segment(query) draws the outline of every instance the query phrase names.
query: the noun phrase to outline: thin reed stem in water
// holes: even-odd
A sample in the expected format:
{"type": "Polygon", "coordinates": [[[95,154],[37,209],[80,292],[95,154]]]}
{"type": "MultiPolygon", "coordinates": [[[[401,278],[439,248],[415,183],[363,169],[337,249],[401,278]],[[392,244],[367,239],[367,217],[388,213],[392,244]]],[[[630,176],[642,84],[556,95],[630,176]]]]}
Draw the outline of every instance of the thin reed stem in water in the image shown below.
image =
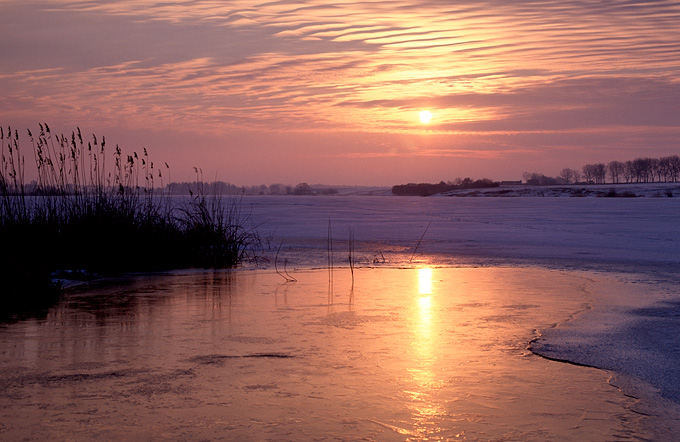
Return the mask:
{"type": "Polygon", "coordinates": [[[410,262],[412,262],[415,255],[425,235],[429,229],[432,223],[431,220],[430,222],[421,236],[418,241],[415,247],[412,255],[409,261],[410,262]]]}

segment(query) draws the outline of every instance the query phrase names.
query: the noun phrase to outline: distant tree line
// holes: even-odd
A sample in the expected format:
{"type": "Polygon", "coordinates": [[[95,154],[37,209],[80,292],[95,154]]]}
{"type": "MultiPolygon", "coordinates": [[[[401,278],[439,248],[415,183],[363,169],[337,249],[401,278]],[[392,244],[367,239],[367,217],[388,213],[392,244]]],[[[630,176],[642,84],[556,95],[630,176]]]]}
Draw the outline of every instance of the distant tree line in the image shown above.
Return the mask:
{"type": "Polygon", "coordinates": [[[214,195],[322,195],[330,195],[338,193],[337,190],[331,187],[317,186],[313,187],[306,183],[300,183],[295,186],[280,184],[245,186],[239,186],[221,181],[210,182],[198,181],[190,182],[177,182],[169,183],[165,189],[169,194],[178,195],[189,195],[200,187],[205,194],[214,195]]]}
{"type": "Polygon", "coordinates": [[[412,183],[392,186],[392,194],[400,196],[428,196],[455,190],[464,189],[482,188],[499,187],[498,183],[486,178],[477,180],[473,180],[469,178],[462,179],[458,177],[456,180],[447,182],[442,181],[436,184],[426,183],[412,183]]]}
{"type": "Polygon", "coordinates": [[[627,161],[612,161],[608,163],[597,163],[584,165],[581,170],[566,168],[562,169],[558,177],[548,177],[542,174],[534,172],[524,172],[523,177],[527,184],[540,185],[569,184],[581,183],[588,184],[606,184],[608,178],[610,183],[640,183],[663,182],[678,182],[680,178],[680,159],[678,155],[658,158],[639,158],[627,161]]]}

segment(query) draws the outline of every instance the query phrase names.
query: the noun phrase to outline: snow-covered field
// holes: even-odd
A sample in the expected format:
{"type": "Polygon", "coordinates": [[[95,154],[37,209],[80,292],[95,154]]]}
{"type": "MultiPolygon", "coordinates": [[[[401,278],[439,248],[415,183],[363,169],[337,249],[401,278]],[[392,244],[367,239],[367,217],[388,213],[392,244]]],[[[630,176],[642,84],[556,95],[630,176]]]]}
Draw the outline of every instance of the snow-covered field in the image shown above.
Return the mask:
{"type": "MultiPolygon", "coordinates": [[[[539,186],[529,185],[503,185],[492,188],[468,189],[454,190],[438,196],[472,197],[618,197],[657,198],[680,197],[680,183],[624,183],[612,184],[604,184],[588,185],[580,184],[539,186]]],[[[385,187],[364,187],[341,186],[333,188],[338,192],[338,195],[351,196],[359,195],[364,196],[392,196],[391,188],[385,187]]]]}
{"type": "Polygon", "coordinates": [[[407,265],[420,260],[439,265],[485,265],[510,262],[535,264],[557,268],[629,271],[675,274],[680,261],[680,231],[677,227],[680,214],[680,198],[484,198],[340,196],[330,197],[262,197],[244,197],[242,210],[249,218],[248,223],[260,233],[263,239],[263,249],[255,254],[267,258],[271,265],[280,247],[279,260],[286,258],[291,266],[326,266],[330,237],[335,259],[340,263],[347,263],[348,241],[352,233],[357,261],[362,264],[407,265]]]}
{"type": "Polygon", "coordinates": [[[523,185],[504,185],[497,188],[481,189],[470,189],[447,192],[446,196],[506,197],[621,197],[625,198],[632,197],[667,198],[680,196],[680,183],[649,183],[633,184],[625,183],[624,184],[572,185],[533,186],[523,185]]]}

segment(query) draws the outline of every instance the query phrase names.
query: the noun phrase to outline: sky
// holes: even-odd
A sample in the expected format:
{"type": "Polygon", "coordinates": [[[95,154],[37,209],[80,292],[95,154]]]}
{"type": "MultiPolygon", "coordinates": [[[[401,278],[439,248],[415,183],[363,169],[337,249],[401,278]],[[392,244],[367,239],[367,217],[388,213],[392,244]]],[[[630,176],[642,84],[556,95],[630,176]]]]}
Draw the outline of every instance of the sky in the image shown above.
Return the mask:
{"type": "Polygon", "coordinates": [[[285,183],[380,185],[446,181],[461,177],[519,180],[525,170],[556,176],[563,167],[580,169],[584,164],[680,154],[680,1],[631,0],[465,1],[417,0],[322,1],[114,0],[0,0],[0,126],[37,132],[39,122],[48,122],[53,132],[95,134],[128,153],[146,148],[153,159],[170,164],[170,180],[181,181],[195,178],[193,167],[201,168],[205,180],[216,179],[242,185],[285,183]],[[420,122],[419,113],[429,109],[433,118],[427,123],[420,122]]]}

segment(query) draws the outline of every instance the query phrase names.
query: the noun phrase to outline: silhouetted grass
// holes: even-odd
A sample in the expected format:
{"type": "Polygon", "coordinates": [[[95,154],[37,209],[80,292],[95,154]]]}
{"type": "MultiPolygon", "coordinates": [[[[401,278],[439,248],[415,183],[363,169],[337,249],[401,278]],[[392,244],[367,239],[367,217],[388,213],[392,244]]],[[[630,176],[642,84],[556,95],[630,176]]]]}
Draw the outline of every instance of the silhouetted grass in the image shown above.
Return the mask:
{"type": "Polygon", "coordinates": [[[89,142],[85,142],[79,129],[68,137],[52,134],[49,125],[41,125],[37,138],[28,130],[36,174],[36,180],[27,184],[25,176],[25,155],[18,131],[0,128],[2,162],[0,172],[0,240],[2,244],[0,255],[0,315],[39,306],[44,302],[52,302],[59,297],[60,288],[51,275],[61,270],[78,270],[81,275],[116,275],[126,272],[139,272],[193,267],[226,268],[237,265],[250,244],[257,239],[256,234],[244,227],[239,198],[224,199],[220,196],[206,195],[200,183],[190,198],[179,203],[155,189],[162,186],[163,170],[156,168],[145,148],[142,154],[123,155],[118,145],[111,153],[107,152],[105,139],[98,140],[94,134],[89,142]]]}

